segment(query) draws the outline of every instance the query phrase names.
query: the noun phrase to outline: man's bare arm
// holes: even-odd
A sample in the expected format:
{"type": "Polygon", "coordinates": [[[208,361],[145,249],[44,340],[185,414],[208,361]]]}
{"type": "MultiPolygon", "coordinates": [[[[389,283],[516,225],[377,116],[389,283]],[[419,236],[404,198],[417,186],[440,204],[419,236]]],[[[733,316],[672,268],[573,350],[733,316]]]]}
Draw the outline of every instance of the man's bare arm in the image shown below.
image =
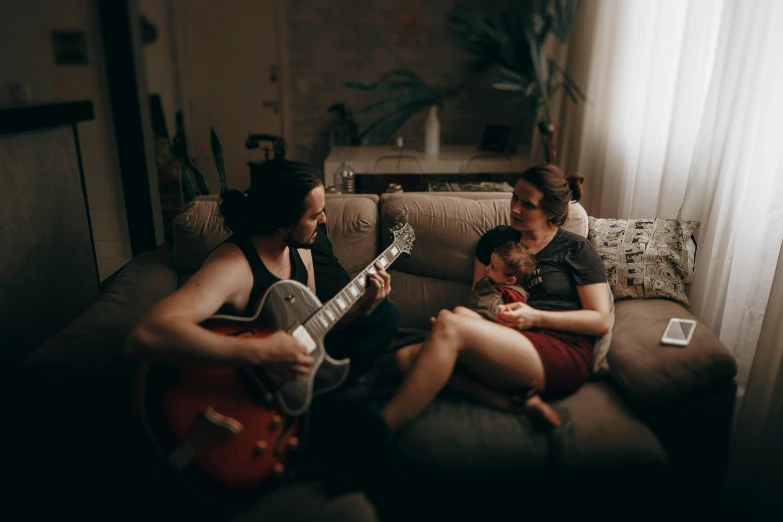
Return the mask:
{"type": "Polygon", "coordinates": [[[286,333],[280,332],[264,339],[255,339],[220,335],[199,325],[219,310],[222,305],[231,300],[247,281],[249,268],[242,264],[244,259],[221,256],[207,261],[204,265],[182,288],[155,304],[133,329],[126,342],[127,354],[182,368],[195,367],[231,367],[269,362],[288,362],[307,366],[312,359],[304,353],[304,349],[286,333]]]}

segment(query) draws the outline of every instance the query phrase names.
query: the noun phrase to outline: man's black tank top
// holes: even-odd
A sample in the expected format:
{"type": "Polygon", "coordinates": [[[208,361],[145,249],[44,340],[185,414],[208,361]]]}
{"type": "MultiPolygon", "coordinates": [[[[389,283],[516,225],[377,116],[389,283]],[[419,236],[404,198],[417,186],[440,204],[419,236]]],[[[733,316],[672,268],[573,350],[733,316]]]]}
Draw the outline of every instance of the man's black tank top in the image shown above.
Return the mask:
{"type": "MultiPolygon", "coordinates": [[[[251,268],[254,280],[247,306],[242,315],[251,317],[255,312],[259,302],[265,291],[273,284],[281,280],[267,269],[248,236],[243,234],[232,234],[225,242],[233,243],[243,252],[251,268]]],[[[308,279],[308,273],[303,261],[296,248],[289,247],[290,264],[292,268],[291,279],[307,285],[308,279]]],[[[219,313],[224,313],[222,309],[219,313]]]]}

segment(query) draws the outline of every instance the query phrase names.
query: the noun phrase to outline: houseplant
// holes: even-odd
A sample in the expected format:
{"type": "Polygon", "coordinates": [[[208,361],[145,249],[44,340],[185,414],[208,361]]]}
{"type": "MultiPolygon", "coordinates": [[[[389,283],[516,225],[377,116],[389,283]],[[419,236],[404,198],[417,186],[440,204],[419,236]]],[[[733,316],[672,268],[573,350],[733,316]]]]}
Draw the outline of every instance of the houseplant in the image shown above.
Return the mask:
{"type": "Polygon", "coordinates": [[[458,89],[434,87],[429,84],[418,74],[405,64],[389,47],[385,46],[399,67],[384,74],[371,82],[350,81],[345,83],[347,87],[364,91],[377,91],[388,92],[390,96],[379,101],[371,103],[355,111],[356,115],[375,113],[383,114],[359,133],[361,143],[376,143],[388,141],[392,135],[414,115],[426,109],[429,109],[429,122],[432,122],[438,108],[442,109],[446,100],[457,95],[458,89]]]}
{"type": "Polygon", "coordinates": [[[459,8],[452,9],[447,15],[446,32],[454,44],[470,53],[474,57],[468,68],[469,76],[492,74],[492,87],[512,94],[505,102],[528,110],[541,137],[545,160],[551,163],[556,163],[555,140],[557,125],[552,116],[555,95],[562,89],[575,104],[586,99],[585,95],[561,65],[554,59],[546,55],[546,46],[551,37],[565,43],[571,30],[580,4],[580,0],[545,0],[517,1],[508,2],[497,10],[477,15],[459,8]]]}

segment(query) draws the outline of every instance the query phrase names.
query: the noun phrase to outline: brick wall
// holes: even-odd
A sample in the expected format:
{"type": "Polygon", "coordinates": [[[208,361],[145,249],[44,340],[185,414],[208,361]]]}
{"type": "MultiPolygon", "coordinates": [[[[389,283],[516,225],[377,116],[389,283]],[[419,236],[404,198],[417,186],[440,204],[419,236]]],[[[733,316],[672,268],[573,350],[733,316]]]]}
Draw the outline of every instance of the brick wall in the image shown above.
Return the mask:
{"type": "MultiPolygon", "coordinates": [[[[334,115],[326,112],[330,105],[342,102],[355,110],[381,97],[377,94],[358,91],[344,87],[344,81],[370,81],[398,66],[378,39],[402,28],[406,7],[411,8],[417,22],[429,35],[429,42],[415,46],[395,45],[394,50],[408,65],[428,82],[436,86],[456,86],[463,78],[463,71],[470,57],[448,41],[445,32],[445,14],[454,4],[455,0],[340,0],[288,0],[288,35],[293,136],[289,157],[321,167],[329,151],[329,132],[334,115]]],[[[515,111],[494,107],[502,93],[492,90],[485,82],[471,92],[464,92],[457,98],[448,100],[445,109],[440,112],[442,144],[461,144],[478,145],[485,124],[515,124],[523,117],[515,111]]],[[[423,148],[423,113],[409,120],[398,133],[403,135],[409,146],[423,148]]],[[[524,125],[517,142],[525,147],[530,143],[531,125],[524,125]]],[[[356,117],[361,130],[382,113],[356,117]]],[[[482,0],[469,0],[460,3],[473,7],[482,5],[482,0]]]]}

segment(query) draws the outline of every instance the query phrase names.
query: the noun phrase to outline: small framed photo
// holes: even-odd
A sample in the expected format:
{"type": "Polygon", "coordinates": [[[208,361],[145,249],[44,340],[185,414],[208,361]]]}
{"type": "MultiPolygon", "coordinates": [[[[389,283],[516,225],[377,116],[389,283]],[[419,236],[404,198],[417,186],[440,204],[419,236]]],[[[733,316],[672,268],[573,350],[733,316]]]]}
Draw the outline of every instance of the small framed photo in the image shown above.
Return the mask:
{"type": "Polygon", "coordinates": [[[484,130],[479,148],[479,151],[493,152],[498,153],[507,153],[512,151],[512,127],[503,125],[487,125],[484,130]]]}
{"type": "Polygon", "coordinates": [[[54,56],[56,65],[88,65],[88,57],[85,33],[82,31],[52,31],[52,43],[54,56]]]}

